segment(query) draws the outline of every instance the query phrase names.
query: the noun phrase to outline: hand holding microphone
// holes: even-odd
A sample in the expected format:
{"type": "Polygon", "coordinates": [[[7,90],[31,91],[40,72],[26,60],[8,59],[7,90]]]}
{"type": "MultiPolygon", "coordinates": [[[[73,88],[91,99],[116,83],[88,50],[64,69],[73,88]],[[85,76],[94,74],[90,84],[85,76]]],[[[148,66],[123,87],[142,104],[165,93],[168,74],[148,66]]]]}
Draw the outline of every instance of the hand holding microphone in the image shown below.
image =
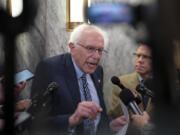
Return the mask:
{"type": "Polygon", "coordinates": [[[51,82],[48,86],[46,90],[42,93],[33,97],[29,106],[29,107],[26,108],[26,110],[19,114],[15,122],[15,126],[18,126],[29,120],[33,115],[42,109],[43,105],[44,104],[46,103],[48,98],[52,93],[53,91],[57,90],[59,86],[58,85],[56,82],[51,82]]]}
{"type": "Polygon", "coordinates": [[[111,79],[112,83],[120,87],[122,90],[119,96],[123,103],[127,106],[132,110],[134,114],[142,115],[142,113],[135,101],[136,99],[133,93],[128,89],[123,86],[120,82],[119,78],[115,76],[114,75],[111,79]]]}

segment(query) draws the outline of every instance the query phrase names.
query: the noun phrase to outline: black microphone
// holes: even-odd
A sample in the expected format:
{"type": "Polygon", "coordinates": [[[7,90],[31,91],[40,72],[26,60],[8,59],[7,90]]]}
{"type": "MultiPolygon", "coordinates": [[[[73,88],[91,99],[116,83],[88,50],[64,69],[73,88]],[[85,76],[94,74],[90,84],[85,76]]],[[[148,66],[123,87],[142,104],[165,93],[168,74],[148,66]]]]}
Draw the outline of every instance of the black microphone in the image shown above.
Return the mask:
{"type": "Polygon", "coordinates": [[[48,86],[46,90],[45,89],[44,93],[37,95],[36,96],[32,98],[32,102],[28,108],[23,112],[19,114],[15,122],[15,126],[18,126],[24,123],[29,120],[31,120],[31,116],[32,117],[34,113],[36,113],[41,110],[41,109],[43,105],[44,104],[46,103],[48,98],[52,93],[53,91],[57,90],[58,86],[59,87],[57,83],[55,82],[51,82],[48,86]]]}
{"type": "MultiPolygon", "coordinates": [[[[120,83],[120,79],[118,77],[114,76],[111,78],[112,83],[119,86],[121,89],[125,89],[125,87],[120,83]]],[[[139,104],[141,103],[141,99],[139,95],[135,98],[136,103],[139,104]]]]}
{"type": "Polygon", "coordinates": [[[48,86],[46,90],[42,95],[42,99],[45,100],[46,100],[46,99],[55,89],[56,91],[58,87],[59,87],[57,83],[55,82],[51,82],[48,86]]]}
{"type": "Polygon", "coordinates": [[[148,88],[146,87],[151,87],[152,90],[153,83],[152,85],[152,79],[147,79],[142,82],[144,83],[141,83],[136,86],[136,90],[143,95],[146,95],[152,98],[154,97],[154,93],[152,92],[153,91],[148,88]]]}
{"type": "Polygon", "coordinates": [[[122,90],[119,96],[123,103],[127,106],[132,110],[134,114],[142,115],[142,113],[135,101],[135,97],[133,93],[128,89],[123,86],[120,82],[119,78],[115,76],[114,75],[111,79],[112,83],[120,87],[122,90]]]}
{"type": "Polygon", "coordinates": [[[135,101],[135,98],[132,92],[128,89],[123,89],[119,96],[120,98],[126,106],[127,106],[132,110],[134,114],[142,115],[142,113],[135,101]]]}
{"type": "Polygon", "coordinates": [[[46,90],[42,93],[40,93],[32,98],[32,102],[30,107],[29,107],[27,111],[31,113],[35,112],[39,110],[39,108],[41,108],[43,104],[44,104],[48,101],[48,97],[49,97],[51,93],[59,87],[57,83],[55,82],[51,82],[48,86],[46,90]]]}
{"type": "Polygon", "coordinates": [[[126,88],[120,83],[120,79],[118,77],[114,76],[111,78],[112,83],[118,86],[122,89],[126,88]]]}

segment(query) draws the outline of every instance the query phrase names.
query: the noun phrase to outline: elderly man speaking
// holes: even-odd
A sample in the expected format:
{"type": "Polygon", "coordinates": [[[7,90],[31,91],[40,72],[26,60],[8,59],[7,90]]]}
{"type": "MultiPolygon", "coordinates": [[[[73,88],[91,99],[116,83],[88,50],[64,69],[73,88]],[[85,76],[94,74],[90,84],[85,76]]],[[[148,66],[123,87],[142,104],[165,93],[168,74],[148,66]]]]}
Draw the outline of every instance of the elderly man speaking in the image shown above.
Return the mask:
{"type": "Polygon", "coordinates": [[[103,134],[111,134],[113,129],[115,131],[120,130],[123,125],[127,123],[127,122],[123,116],[110,121],[109,116],[107,116],[104,102],[102,88],[103,90],[103,70],[101,66],[99,66],[99,62],[101,58],[104,51],[104,47],[106,43],[105,32],[99,28],[93,25],[83,24],[76,28],[71,34],[69,43],[70,53],[68,53],[52,57],[40,62],[36,70],[35,77],[32,88],[32,97],[38,93],[43,92],[40,90],[45,90],[49,83],[55,82],[60,86],[57,90],[53,92],[50,98],[48,103],[44,109],[44,111],[47,117],[39,116],[43,119],[46,118],[48,122],[48,128],[52,129],[51,133],[56,131],[56,133],[63,134],[92,135],[103,134]]]}

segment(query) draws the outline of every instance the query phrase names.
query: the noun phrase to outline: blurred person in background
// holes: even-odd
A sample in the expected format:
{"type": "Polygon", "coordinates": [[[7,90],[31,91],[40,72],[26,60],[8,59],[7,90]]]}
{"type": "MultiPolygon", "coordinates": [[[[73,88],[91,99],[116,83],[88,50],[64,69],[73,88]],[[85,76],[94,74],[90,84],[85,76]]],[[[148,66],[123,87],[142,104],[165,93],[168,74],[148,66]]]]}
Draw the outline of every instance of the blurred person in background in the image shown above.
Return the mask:
{"type": "MultiPolygon", "coordinates": [[[[123,84],[125,88],[127,88],[141,98],[142,102],[138,105],[141,111],[147,111],[147,112],[151,111],[152,107],[151,100],[149,97],[145,97],[138,92],[137,92],[136,88],[138,84],[142,83],[144,79],[153,77],[152,76],[152,56],[151,49],[147,44],[141,43],[136,52],[135,54],[134,52],[135,58],[134,64],[135,70],[136,72],[129,74],[120,76],[119,78],[121,83],[123,84]]],[[[115,118],[120,116],[123,115],[123,114],[120,103],[119,96],[120,92],[123,90],[116,86],[114,86],[112,92],[112,106],[110,109],[109,114],[113,117],[115,118]]],[[[132,112],[129,113],[132,114],[132,112]]]]}

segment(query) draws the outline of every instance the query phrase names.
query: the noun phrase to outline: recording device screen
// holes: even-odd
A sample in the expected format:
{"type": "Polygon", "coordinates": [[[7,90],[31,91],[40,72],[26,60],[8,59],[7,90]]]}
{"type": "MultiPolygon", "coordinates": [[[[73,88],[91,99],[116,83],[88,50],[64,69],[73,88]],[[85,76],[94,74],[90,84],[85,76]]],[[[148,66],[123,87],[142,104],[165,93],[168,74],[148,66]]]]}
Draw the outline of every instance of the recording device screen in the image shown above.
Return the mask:
{"type": "Polygon", "coordinates": [[[119,3],[110,3],[106,2],[108,3],[99,3],[95,4],[90,7],[86,9],[86,15],[90,22],[93,23],[104,23],[104,24],[120,22],[121,23],[131,23],[133,20],[133,12],[131,7],[125,4],[119,3]]]}
{"type": "Polygon", "coordinates": [[[24,70],[19,72],[15,74],[14,82],[15,84],[18,83],[23,82],[25,80],[29,80],[33,78],[34,76],[34,74],[27,69],[24,70]]]}

